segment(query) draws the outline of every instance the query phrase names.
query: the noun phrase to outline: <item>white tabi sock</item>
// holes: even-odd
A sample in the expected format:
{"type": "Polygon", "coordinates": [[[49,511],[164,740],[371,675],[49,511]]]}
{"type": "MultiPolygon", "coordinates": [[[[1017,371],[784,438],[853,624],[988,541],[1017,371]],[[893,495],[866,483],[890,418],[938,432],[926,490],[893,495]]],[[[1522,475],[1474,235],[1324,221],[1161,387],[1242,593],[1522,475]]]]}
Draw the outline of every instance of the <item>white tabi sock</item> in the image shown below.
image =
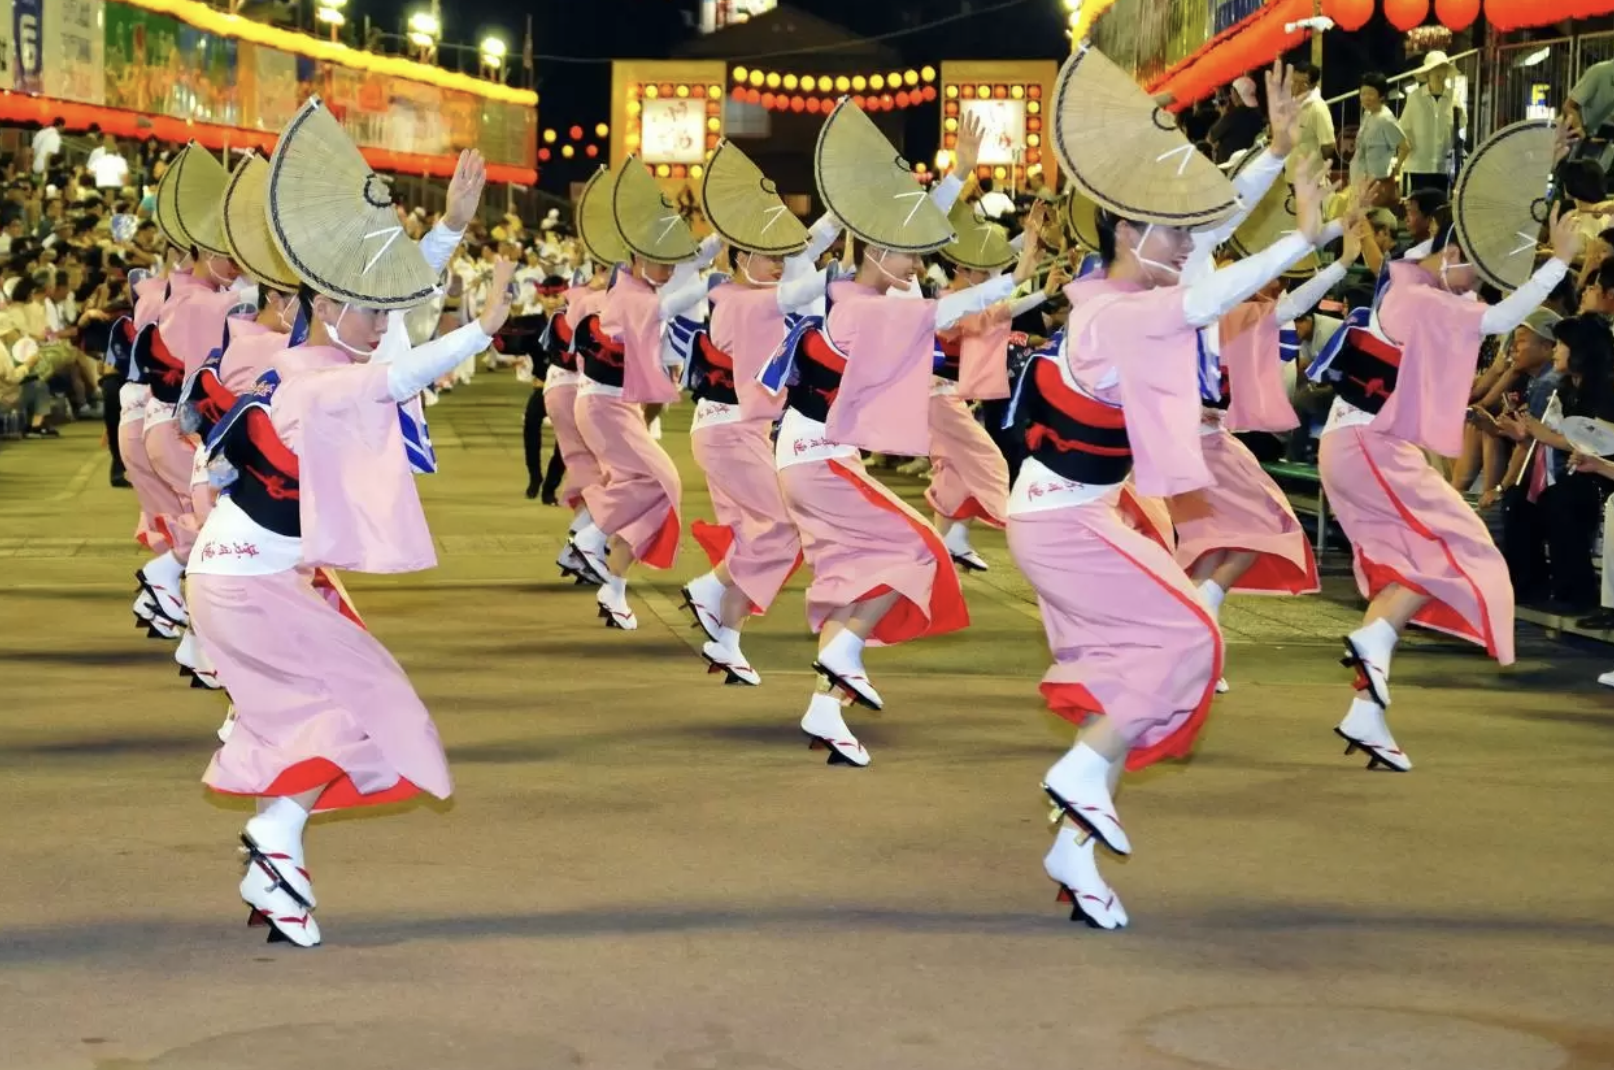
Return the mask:
{"type": "Polygon", "coordinates": [[[1380,618],[1352,633],[1350,638],[1361,655],[1388,677],[1393,653],[1400,636],[1387,619],[1380,618]]]}
{"type": "Polygon", "coordinates": [[[960,554],[972,552],[972,547],[970,542],[968,525],[961,521],[953,521],[944,535],[944,544],[951,553],[960,554]]]}
{"type": "Polygon", "coordinates": [[[737,652],[739,651],[740,632],[736,629],[721,626],[718,631],[717,642],[726,649],[737,652]]]}
{"type": "Polygon", "coordinates": [[[1213,620],[1219,620],[1219,612],[1227,593],[1213,579],[1208,579],[1199,584],[1198,591],[1201,599],[1213,620]]]}
{"type": "Polygon", "coordinates": [[[841,718],[841,701],[835,694],[815,693],[812,697],[807,714],[808,718],[819,717],[841,718]]]}
{"type": "Polygon", "coordinates": [[[172,551],[168,551],[146,564],[142,570],[148,581],[154,586],[165,587],[176,593],[179,591],[181,575],[184,567],[172,551]]]}
{"type": "Polygon", "coordinates": [[[861,665],[861,654],[866,642],[848,628],[844,628],[823,647],[820,653],[820,660],[829,659],[845,659],[856,665],[861,665]]]}
{"type": "Polygon", "coordinates": [[[612,575],[604,578],[605,582],[604,586],[610,591],[612,595],[619,599],[625,599],[625,594],[626,582],[625,578],[612,575]]]}
{"type": "Polygon", "coordinates": [[[569,534],[576,535],[584,528],[593,525],[593,520],[586,506],[579,507],[568,529],[569,534]]]}
{"type": "Polygon", "coordinates": [[[270,823],[289,838],[291,842],[300,845],[303,831],[310,813],[289,798],[281,797],[265,804],[260,802],[262,808],[257,816],[260,821],[270,823]]]}

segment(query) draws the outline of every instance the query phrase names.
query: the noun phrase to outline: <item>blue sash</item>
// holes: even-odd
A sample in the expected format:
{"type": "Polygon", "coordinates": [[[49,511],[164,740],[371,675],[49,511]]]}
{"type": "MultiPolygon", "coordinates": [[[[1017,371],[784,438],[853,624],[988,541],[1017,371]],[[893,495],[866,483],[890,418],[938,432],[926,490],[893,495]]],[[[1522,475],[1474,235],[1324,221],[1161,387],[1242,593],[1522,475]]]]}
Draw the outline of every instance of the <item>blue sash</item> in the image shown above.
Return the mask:
{"type": "Polygon", "coordinates": [[[1326,383],[1331,365],[1342,349],[1351,329],[1368,329],[1388,289],[1390,278],[1387,259],[1385,266],[1376,282],[1372,303],[1369,307],[1350,310],[1340,327],[1317,354],[1305,372],[1309,381],[1320,384],[1326,383]]]}
{"type": "Polygon", "coordinates": [[[438,470],[438,462],[423,412],[418,422],[403,405],[399,405],[399,414],[406,452],[413,474],[420,475],[435,474],[438,470]]]}

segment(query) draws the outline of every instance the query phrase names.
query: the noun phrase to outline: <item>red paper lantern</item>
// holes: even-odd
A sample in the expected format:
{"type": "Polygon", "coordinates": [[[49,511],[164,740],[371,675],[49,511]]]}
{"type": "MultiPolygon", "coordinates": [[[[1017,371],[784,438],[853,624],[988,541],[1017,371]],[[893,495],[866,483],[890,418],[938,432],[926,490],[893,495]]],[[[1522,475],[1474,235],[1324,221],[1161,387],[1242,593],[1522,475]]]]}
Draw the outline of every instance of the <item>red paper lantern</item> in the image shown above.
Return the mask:
{"type": "Polygon", "coordinates": [[[810,97],[806,99],[806,112],[813,114],[817,114],[820,112],[822,105],[820,98],[816,97],[810,97]]]}
{"type": "Polygon", "coordinates": [[[731,97],[738,101],[745,101],[747,97],[745,88],[741,86],[735,86],[731,91],[731,97]]]}
{"type": "Polygon", "coordinates": [[[538,159],[542,162],[548,162],[551,158],[551,150],[546,147],[538,149],[538,159]]]}
{"type": "Polygon", "coordinates": [[[773,109],[777,99],[773,93],[769,92],[761,93],[760,102],[761,106],[767,109],[773,109]]]}
{"type": "Polygon", "coordinates": [[[923,98],[925,102],[934,102],[937,98],[937,91],[934,85],[928,85],[923,88],[922,92],[923,98]]]}
{"type": "Polygon", "coordinates": [[[1394,27],[1403,32],[1409,32],[1424,24],[1429,14],[1429,0],[1384,0],[1384,11],[1387,19],[1394,27]]]}
{"type": "Polygon", "coordinates": [[[866,110],[866,101],[864,97],[860,95],[854,95],[851,99],[854,106],[860,110],[866,110]]]}
{"type": "Polygon", "coordinates": [[[588,144],[585,149],[585,155],[590,158],[595,158],[598,154],[598,146],[594,144],[588,144]]]}
{"type": "Polygon", "coordinates": [[[880,99],[883,110],[891,110],[895,105],[895,100],[891,94],[883,94],[880,99]]]}
{"type": "Polygon", "coordinates": [[[1348,32],[1359,30],[1371,19],[1374,11],[1374,0],[1328,0],[1325,12],[1336,24],[1339,28],[1348,32]]]}
{"type": "Polygon", "coordinates": [[[1468,28],[1478,18],[1481,7],[1481,0],[1435,0],[1434,8],[1437,18],[1442,25],[1455,32],[1459,32],[1468,28]]]}
{"type": "Polygon", "coordinates": [[[910,106],[910,95],[905,91],[899,91],[895,96],[895,106],[904,109],[910,106]]]}
{"type": "Polygon", "coordinates": [[[583,128],[579,125],[575,125],[570,128],[569,133],[570,138],[575,141],[583,139],[583,128]]]}
{"type": "Polygon", "coordinates": [[[799,96],[795,96],[790,99],[790,110],[796,113],[801,113],[805,111],[806,105],[805,99],[799,96]]]}

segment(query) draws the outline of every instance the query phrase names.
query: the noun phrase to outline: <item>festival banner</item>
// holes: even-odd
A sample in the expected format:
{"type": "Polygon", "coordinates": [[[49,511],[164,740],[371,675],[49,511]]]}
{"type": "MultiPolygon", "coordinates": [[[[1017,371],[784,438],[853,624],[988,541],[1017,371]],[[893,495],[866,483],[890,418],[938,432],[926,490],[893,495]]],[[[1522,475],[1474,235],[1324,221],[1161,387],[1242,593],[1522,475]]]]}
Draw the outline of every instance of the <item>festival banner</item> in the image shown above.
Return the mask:
{"type": "Polygon", "coordinates": [[[0,89],[10,90],[14,87],[14,72],[17,68],[14,31],[15,27],[13,4],[13,0],[0,0],[0,89]]]}
{"type": "Polygon", "coordinates": [[[42,91],[46,97],[99,105],[104,103],[104,55],[103,0],[50,0],[41,24],[40,49],[42,60],[42,91]]]}
{"type": "Polygon", "coordinates": [[[14,0],[14,12],[12,31],[15,52],[12,87],[26,93],[38,93],[42,91],[42,0],[14,0]]]}

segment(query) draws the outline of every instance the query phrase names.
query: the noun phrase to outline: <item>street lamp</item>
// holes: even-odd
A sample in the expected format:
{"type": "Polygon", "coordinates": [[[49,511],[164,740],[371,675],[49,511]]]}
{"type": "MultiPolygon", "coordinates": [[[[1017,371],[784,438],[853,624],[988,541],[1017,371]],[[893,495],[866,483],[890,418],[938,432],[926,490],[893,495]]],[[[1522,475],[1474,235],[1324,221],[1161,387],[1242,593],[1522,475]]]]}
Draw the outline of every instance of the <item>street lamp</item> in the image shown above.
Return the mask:
{"type": "Polygon", "coordinates": [[[318,0],[315,16],[316,20],[330,26],[330,37],[333,43],[337,41],[340,28],[345,24],[345,17],[341,10],[346,4],[348,0],[318,0]]]}
{"type": "Polygon", "coordinates": [[[420,50],[420,59],[424,62],[430,62],[435,55],[437,41],[441,31],[440,20],[430,12],[416,12],[408,18],[408,40],[420,50]]]}
{"type": "Polygon", "coordinates": [[[504,64],[507,53],[507,45],[503,40],[495,36],[489,36],[482,41],[480,47],[480,56],[481,64],[491,78],[502,81],[503,77],[504,64]]]}

